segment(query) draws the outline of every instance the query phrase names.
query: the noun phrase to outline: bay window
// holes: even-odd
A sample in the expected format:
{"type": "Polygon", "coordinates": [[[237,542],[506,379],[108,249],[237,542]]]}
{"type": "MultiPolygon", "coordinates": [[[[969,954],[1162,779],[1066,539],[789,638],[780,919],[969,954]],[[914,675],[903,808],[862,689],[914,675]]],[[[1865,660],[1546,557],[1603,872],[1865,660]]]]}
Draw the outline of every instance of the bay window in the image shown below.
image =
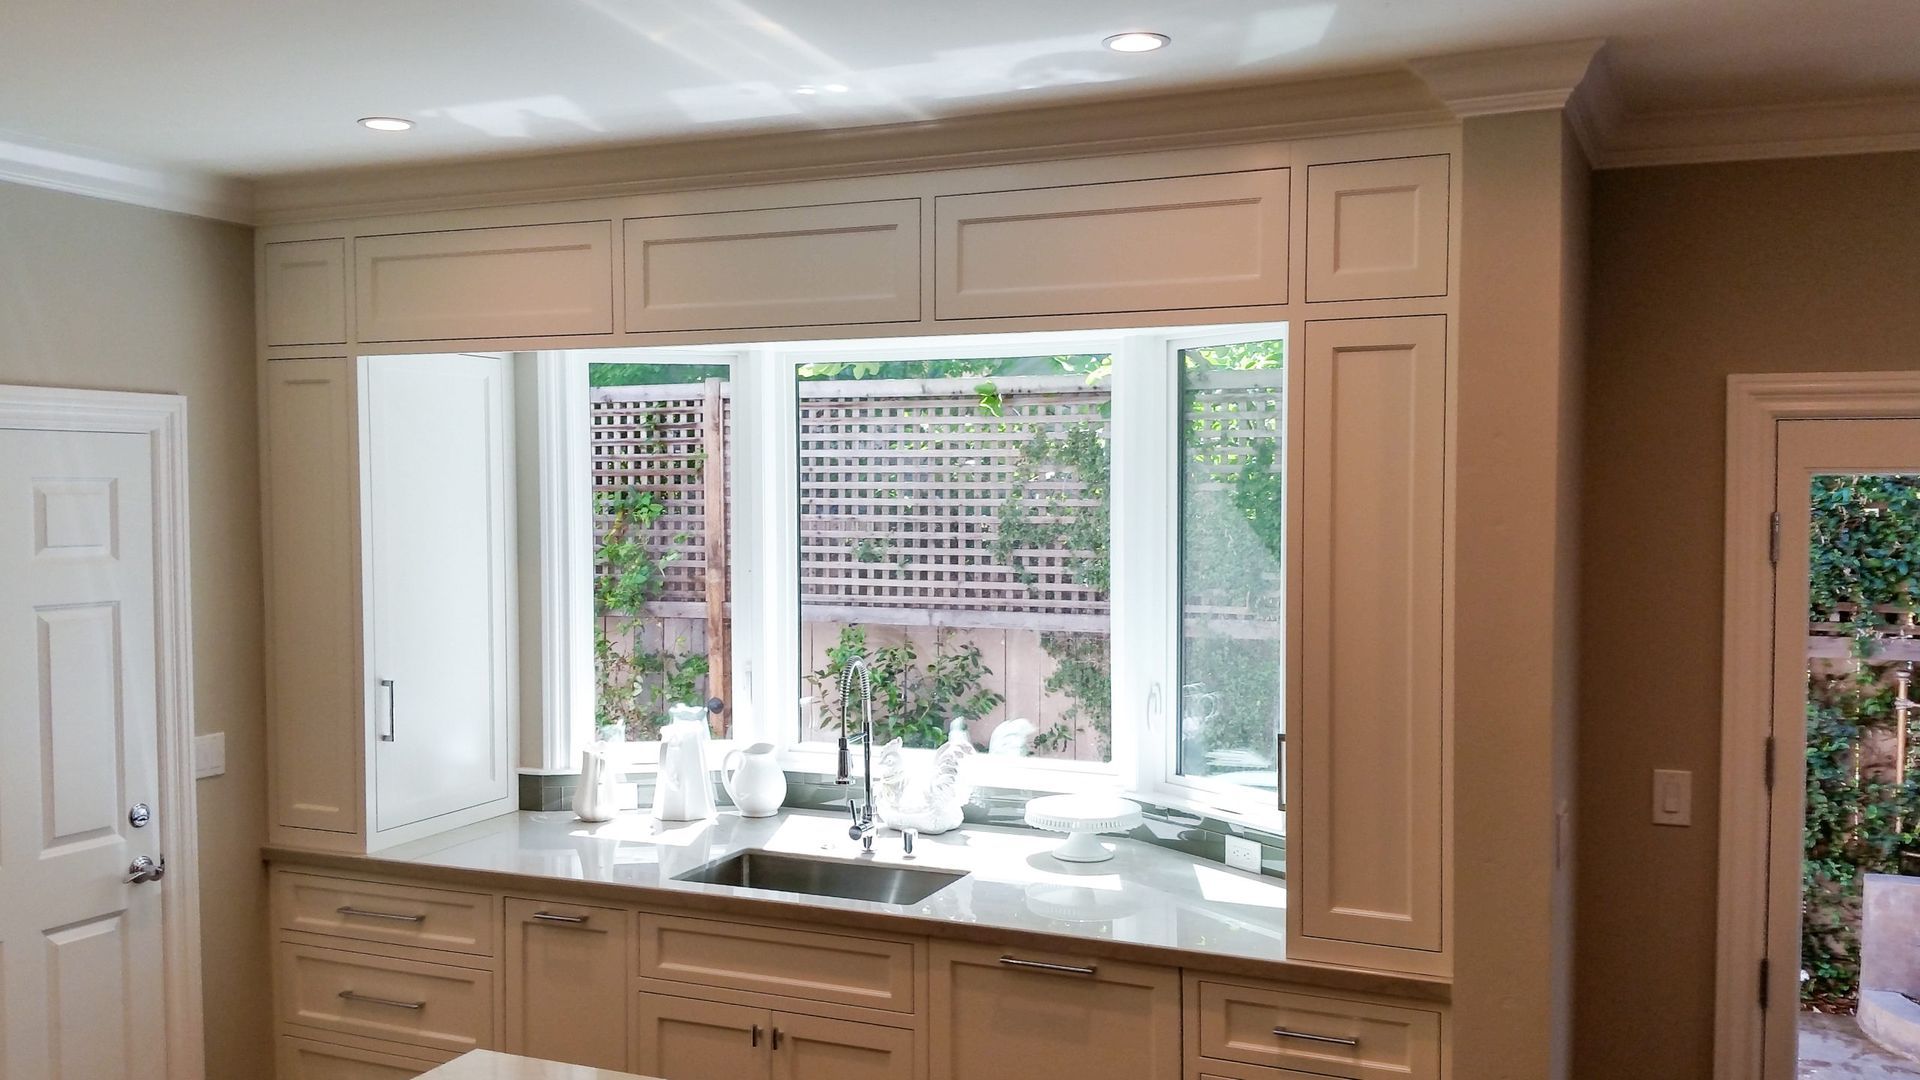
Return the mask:
{"type": "Polygon", "coordinates": [[[976,745],[976,783],[1036,790],[1117,790],[1273,823],[1278,819],[1284,716],[1285,328],[1252,326],[552,353],[571,379],[588,382],[585,407],[542,409],[543,422],[581,426],[580,461],[543,466],[543,485],[579,481],[554,472],[591,471],[591,543],[542,567],[549,592],[565,577],[591,579],[594,661],[593,715],[571,718],[572,740],[599,735],[630,744],[639,763],[671,704],[708,704],[718,752],[739,741],[773,741],[790,771],[828,773],[842,718],[837,675],[856,654],[871,664],[879,739],[899,738],[911,758],[958,736],[976,745]]]}

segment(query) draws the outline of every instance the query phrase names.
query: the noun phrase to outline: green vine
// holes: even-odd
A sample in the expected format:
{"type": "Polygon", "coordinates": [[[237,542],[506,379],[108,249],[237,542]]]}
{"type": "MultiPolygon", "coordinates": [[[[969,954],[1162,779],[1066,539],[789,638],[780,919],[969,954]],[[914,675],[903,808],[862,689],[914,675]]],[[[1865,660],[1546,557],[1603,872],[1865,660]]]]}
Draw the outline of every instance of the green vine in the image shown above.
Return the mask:
{"type": "MultiPolygon", "coordinates": [[[[598,493],[595,498],[596,515],[612,519],[595,552],[594,604],[595,616],[596,725],[607,739],[644,740],[656,738],[670,704],[701,700],[700,689],[709,668],[704,655],[685,655],[686,641],[678,638],[655,651],[640,645],[647,604],[660,596],[665,589],[667,568],[681,557],[676,550],[655,554],[648,542],[650,533],[668,510],[655,493],[633,488],[598,493]]],[[[673,546],[687,542],[684,533],[671,537],[673,546]]]]}
{"type": "MultiPolygon", "coordinates": [[[[827,663],[806,676],[812,695],[822,703],[822,714],[832,728],[846,728],[839,678],[855,657],[866,657],[872,689],[876,740],[882,744],[898,736],[907,748],[931,748],[943,745],[953,717],[983,718],[1005,703],[1004,696],[984,685],[991,674],[978,647],[969,642],[953,647],[947,630],[936,635],[934,656],[922,666],[913,643],[906,641],[872,650],[864,626],[846,626],[827,653],[827,663]]],[[[858,709],[858,693],[847,697],[844,707],[858,709]]]]}

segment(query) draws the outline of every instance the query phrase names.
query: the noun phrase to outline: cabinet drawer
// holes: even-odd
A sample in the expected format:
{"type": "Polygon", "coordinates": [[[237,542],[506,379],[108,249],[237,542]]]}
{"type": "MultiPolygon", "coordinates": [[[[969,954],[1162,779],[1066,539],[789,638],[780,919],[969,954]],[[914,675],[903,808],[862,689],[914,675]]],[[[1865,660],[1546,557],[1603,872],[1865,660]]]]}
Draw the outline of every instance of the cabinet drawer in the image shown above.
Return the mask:
{"type": "Polygon", "coordinates": [[[1198,1049],[1200,1056],[1357,1080],[1437,1080],[1439,1073],[1439,1015],[1432,1012],[1294,992],[1200,981],[1198,1049]]]}
{"type": "Polygon", "coordinates": [[[916,199],[628,219],[624,223],[626,331],[630,332],[912,321],[920,316],[920,202],[916,199]]]}
{"type": "Polygon", "coordinates": [[[1275,169],[1245,172],[938,197],[936,201],[936,318],[945,319],[1203,308],[1285,303],[1287,297],[1289,170],[1275,169]]]}
{"type": "Polygon", "coordinates": [[[487,895],[342,879],[281,870],[274,873],[273,900],[280,929],[485,956],[495,955],[493,900],[487,895]]]}
{"type": "Polygon", "coordinates": [[[357,328],[360,341],[389,342],[469,338],[608,334],[613,328],[611,221],[596,221],[360,237],[354,243],[357,328]]]}
{"type": "Polygon", "coordinates": [[[278,945],[276,976],[280,1016],[284,1023],[456,1052],[493,1046],[493,976],[490,972],[283,942],[278,945]]]}
{"type": "Polygon", "coordinates": [[[280,1036],[276,1056],[278,1080],[409,1080],[437,1067],[442,1061],[442,1056],[427,1058],[326,1043],[294,1036],[280,1036]]]}
{"type": "Polygon", "coordinates": [[[741,923],[720,922],[669,916],[641,916],[640,976],[899,1012],[914,1012],[914,944],[908,941],[835,935],[741,923]]]}

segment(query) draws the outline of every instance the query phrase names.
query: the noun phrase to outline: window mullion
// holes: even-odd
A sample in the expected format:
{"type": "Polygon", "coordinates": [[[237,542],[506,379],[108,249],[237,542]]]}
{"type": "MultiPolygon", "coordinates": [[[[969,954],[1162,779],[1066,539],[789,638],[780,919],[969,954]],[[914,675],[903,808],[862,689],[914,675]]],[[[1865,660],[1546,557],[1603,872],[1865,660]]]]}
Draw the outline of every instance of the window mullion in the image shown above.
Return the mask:
{"type": "Polygon", "coordinates": [[[1175,544],[1178,524],[1173,512],[1174,377],[1164,336],[1127,335],[1114,364],[1112,446],[1112,567],[1110,597],[1115,772],[1135,791],[1151,791],[1167,773],[1177,699],[1171,626],[1175,544]]]}

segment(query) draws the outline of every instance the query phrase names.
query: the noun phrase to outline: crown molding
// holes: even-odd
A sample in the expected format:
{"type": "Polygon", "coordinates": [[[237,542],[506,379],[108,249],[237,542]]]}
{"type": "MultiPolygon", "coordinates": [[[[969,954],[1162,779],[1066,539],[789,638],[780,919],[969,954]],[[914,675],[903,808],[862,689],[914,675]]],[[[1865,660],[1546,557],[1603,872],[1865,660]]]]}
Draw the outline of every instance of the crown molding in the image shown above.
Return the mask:
{"type": "Polygon", "coordinates": [[[265,224],[645,194],[653,192],[851,177],[1169,150],[1452,123],[1453,118],[1409,71],[1398,70],[1280,84],[1264,83],[871,126],[641,143],[601,149],[309,173],[255,182],[255,219],[265,224]]]}
{"type": "Polygon", "coordinates": [[[1415,59],[1406,65],[1457,118],[1498,114],[1564,108],[1589,71],[1604,42],[1597,38],[1415,59]]]}
{"type": "Polygon", "coordinates": [[[25,185],[189,215],[243,224],[253,224],[252,186],[245,181],[140,162],[0,130],[0,181],[25,185]]]}
{"type": "Polygon", "coordinates": [[[1724,109],[1644,113],[1616,112],[1600,125],[1602,149],[1595,162],[1600,169],[1844,155],[1920,150],[1920,96],[1724,109]]]}

